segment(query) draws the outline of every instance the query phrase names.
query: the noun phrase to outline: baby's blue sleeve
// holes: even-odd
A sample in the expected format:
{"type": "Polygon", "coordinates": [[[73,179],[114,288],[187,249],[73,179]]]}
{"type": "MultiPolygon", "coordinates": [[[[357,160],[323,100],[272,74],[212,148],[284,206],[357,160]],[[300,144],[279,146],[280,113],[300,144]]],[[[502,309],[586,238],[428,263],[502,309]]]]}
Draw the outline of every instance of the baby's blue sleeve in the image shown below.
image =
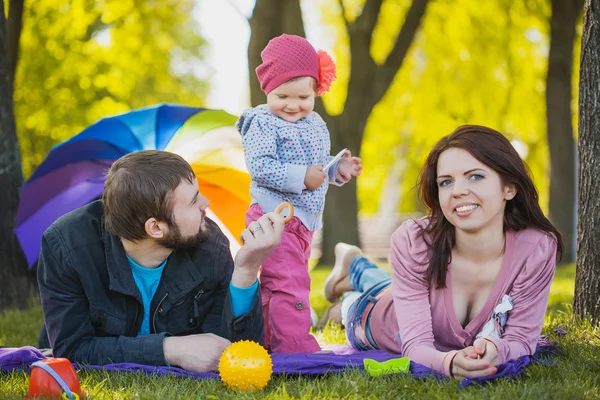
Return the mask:
{"type": "Polygon", "coordinates": [[[258,289],[259,284],[257,279],[253,285],[247,288],[239,288],[230,283],[230,292],[232,308],[233,313],[236,318],[250,311],[251,308],[258,289]]]}
{"type": "Polygon", "coordinates": [[[296,194],[302,194],[304,180],[307,168],[303,166],[286,163],[281,162],[277,153],[277,127],[273,127],[263,123],[259,118],[254,118],[249,129],[243,136],[242,142],[245,156],[246,164],[252,180],[259,185],[273,189],[280,192],[288,192],[296,194]]]}

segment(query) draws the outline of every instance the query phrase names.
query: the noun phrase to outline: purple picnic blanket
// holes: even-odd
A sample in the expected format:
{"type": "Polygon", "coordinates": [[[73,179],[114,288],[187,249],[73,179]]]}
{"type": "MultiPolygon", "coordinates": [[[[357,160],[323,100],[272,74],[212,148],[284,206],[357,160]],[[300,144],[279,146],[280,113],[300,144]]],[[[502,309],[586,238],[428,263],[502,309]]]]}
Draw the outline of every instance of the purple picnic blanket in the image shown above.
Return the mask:
{"type": "MultiPolygon", "coordinates": [[[[273,368],[273,374],[302,375],[319,375],[342,372],[350,368],[363,369],[363,359],[368,358],[378,361],[384,361],[402,356],[379,350],[363,351],[357,351],[346,345],[331,345],[323,347],[332,353],[302,354],[272,354],[273,368]]],[[[465,378],[458,387],[464,387],[474,383],[490,382],[500,378],[510,378],[515,377],[522,373],[526,366],[534,362],[550,363],[539,356],[555,354],[557,346],[556,340],[550,340],[546,335],[541,337],[535,354],[531,356],[523,356],[516,360],[512,360],[499,366],[498,371],[495,375],[481,378],[465,378]]],[[[194,373],[176,367],[156,366],[151,366],[129,363],[110,364],[102,366],[86,365],[73,363],[76,369],[102,369],[110,371],[133,372],[141,372],[148,375],[159,374],[165,374],[198,379],[219,379],[218,373],[194,373]]],[[[47,358],[36,348],[29,346],[18,348],[0,348],[0,371],[28,370],[32,363],[47,358]]],[[[410,375],[414,378],[431,378],[441,380],[449,378],[429,368],[410,361],[410,375]]],[[[556,330],[551,335],[566,335],[564,330],[556,330]]]]}

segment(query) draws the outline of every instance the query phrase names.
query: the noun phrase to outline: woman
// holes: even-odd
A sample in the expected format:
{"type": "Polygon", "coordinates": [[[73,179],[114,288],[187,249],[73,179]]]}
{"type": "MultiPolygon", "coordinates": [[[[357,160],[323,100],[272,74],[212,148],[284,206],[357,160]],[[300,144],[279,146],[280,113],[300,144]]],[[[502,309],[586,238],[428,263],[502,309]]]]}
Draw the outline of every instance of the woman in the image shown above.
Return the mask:
{"type": "Polygon", "coordinates": [[[495,373],[499,364],[535,351],[547,305],[551,281],[563,247],[560,233],[543,214],[538,202],[538,195],[526,166],[508,140],[498,132],[482,126],[463,126],[439,141],[429,155],[420,175],[418,186],[421,199],[430,211],[426,218],[405,221],[391,237],[391,278],[363,256],[358,248],[342,244],[336,247],[336,264],[326,281],[325,296],[332,302],[346,292],[341,302],[328,311],[330,318],[340,309],[350,343],[357,349],[381,349],[402,354],[419,363],[456,378],[488,376],[495,373]]]}

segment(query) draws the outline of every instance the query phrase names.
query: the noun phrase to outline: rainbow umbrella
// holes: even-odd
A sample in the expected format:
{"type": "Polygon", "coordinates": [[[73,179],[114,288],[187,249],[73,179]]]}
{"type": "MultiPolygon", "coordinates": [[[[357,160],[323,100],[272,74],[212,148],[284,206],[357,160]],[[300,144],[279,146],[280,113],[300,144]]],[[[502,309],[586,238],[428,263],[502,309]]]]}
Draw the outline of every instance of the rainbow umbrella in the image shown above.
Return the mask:
{"type": "Polygon", "coordinates": [[[69,140],[54,147],[40,166],[22,187],[15,231],[30,267],[34,265],[39,255],[42,234],[60,216],[99,198],[102,193],[107,170],[115,160],[128,153],[148,149],[166,150],[179,154],[190,163],[197,177],[200,192],[212,202],[207,215],[217,223],[229,238],[233,255],[240,248],[239,235],[245,226],[244,215],[250,203],[249,187],[250,178],[246,168],[241,143],[241,138],[234,125],[237,118],[223,111],[174,105],[161,104],[102,119],[69,140]]]}

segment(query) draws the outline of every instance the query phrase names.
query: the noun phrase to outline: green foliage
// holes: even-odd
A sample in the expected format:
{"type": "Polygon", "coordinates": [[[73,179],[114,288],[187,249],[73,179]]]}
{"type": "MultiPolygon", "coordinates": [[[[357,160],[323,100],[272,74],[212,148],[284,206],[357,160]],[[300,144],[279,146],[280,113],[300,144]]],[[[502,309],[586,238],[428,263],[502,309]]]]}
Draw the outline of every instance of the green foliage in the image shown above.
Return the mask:
{"type": "MultiPolygon", "coordinates": [[[[600,329],[588,320],[583,321],[573,315],[568,304],[572,303],[574,283],[574,265],[558,269],[551,289],[550,308],[543,332],[551,332],[557,328],[565,329],[568,333],[566,337],[559,339],[561,352],[555,358],[555,366],[530,365],[520,377],[496,382],[490,385],[472,387],[458,390],[456,381],[437,382],[433,379],[416,380],[401,374],[378,378],[374,378],[361,371],[351,371],[341,374],[331,374],[319,377],[275,376],[266,389],[256,394],[237,394],[227,389],[218,381],[200,381],[184,378],[161,376],[146,376],[142,374],[111,373],[103,371],[82,371],[78,373],[84,390],[88,393],[90,399],[131,399],[135,398],[154,399],[237,399],[256,398],[281,399],[338,399],[422,398],[441,399],[455,398],[468,399],[495,398],[499,399],[578,398],[598,398],[600,382],[600,329]]],[[[0,315],[0,345],[17,346],[34,343],[41,321],[41,313],[38,305],[29,311],[11,312],[0,315]]],[[[23,372],[0,374],[0,391],[3,399],[23,399],[27,392],[28,376],[23,372]]],[[[311,302],[319,308],[317,313],[322,314],[327,304],[322,295],[322,288],[329,269],[319,268],[311,272],[312,281],[311,302]]],[[[328,343],[344,343],[343,328],[330,324],[325,330],[316,332],[318,339],[328,343]]]]}
{"type": "MultiPolygon", "coordinates": [[[[521,142],[526,152],[522,155],[531,168],[543,208],[547,210],[549,183],[549,170],[545,120],[545,80],[549,42],[550,3],[542,0],[528,1],[495,0],[478,3],[475,8],[471,0],[437,0],[430,1],[420,30],[399,73],[383,99],[375,108],[369,119],[361,151],[365,171],[357,183],[361,213],[377,213],[384,186],[391,183],[403,186],[398,211],[407,212],[419,211],[414,190],[419,169],[429,150],[437,140],[463,124],[482,124],[501,131],[512,141],[521,142]],[[390,171],[397,158],[404,158],[399,182],[388,182],[390,171]]],[[[337,0],[330,0],[321,9],[323,20],[329,27],[329,33],[336,38],[335,57],[340,77],[324,100],[329,112],[336,114],[342,113],[348,84],[350,59],[348,38],[340,14],[337,0]]],[[[371,56],[375,62],[382,63],[391,49],[411,2],[407,0],[385,0],[371,43],[371,56]]],[[[345,0],[346,18],[351,22],[361,13],[364,0],[345,0]]],[[[578,78],[578,49],[574,57],[574,83],[578,78]]],[[[576,111],[576,88],[573,104],[576,111]]]]}
{"type": "Polygon", "coordinates": [[[196,23],[192,20],[193,0],[164,0],[160,1],[118,0],[75,0],[67,2],[59,0],[39,0],[25,3],[20,53],[14,95],[17,126],[21,147],[24,174],[27,178],[43,160],[52,146],[69,138],[102,117],[162,102],[181,103],[191,105],[201,105],[206,92],[205,84],[191,72],[192,61],[197,66],[202,57],[203,39],[198,35],[196,23]]]}

